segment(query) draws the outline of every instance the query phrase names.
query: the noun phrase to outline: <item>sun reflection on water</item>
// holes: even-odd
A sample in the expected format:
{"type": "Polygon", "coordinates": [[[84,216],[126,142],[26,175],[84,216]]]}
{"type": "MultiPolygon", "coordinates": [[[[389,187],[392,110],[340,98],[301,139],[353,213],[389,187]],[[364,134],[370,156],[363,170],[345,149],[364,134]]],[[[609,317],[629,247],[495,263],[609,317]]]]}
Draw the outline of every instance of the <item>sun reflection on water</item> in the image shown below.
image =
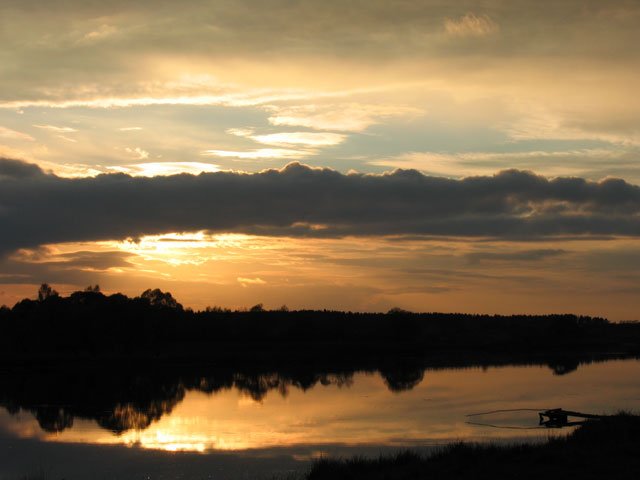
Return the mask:
{"type": "MultiPolygon", "coordinates": [[[[213,450],[228,451],[332,444],[353,445],[419,446],[440,444],[455,440],[489,440],[527,437],[536,440],[567,431],[552,432],[547,429],[518,430],[493,428],[467,424],[467,414],[507,408],[558,407],[592,413],[613,413],[619,409],[640,410],[640,384],[627,381],[640,375],[640,361],[628,360],[581,366],[578,370],[563,376],[553,375],[548,367],[504,367],[500,368],[426,371],[422,381],[409,391],[391,392],[380,375],[357,373],[348,386],[318,383],[311,389],[290,388],[286,396],[274,388],[258,401],[233,389],[225,389],[212,394],[189,390],[182,400],[165,414],[154,418],[151,423],[135,422],[136,411],[123,404],[116,413],[127,418],[127,425],[134,427],[117,435],[101,428],[93,421],[76,419],[71,427],[57,433],[40,432],[32,415],[25,412],[13,417],[6,412],[0,414],[0,428],[21,438],[36,438],[51,442],[115,445],[172,451],[206,452],[213,450]]],[[[521,412],[519,417],[493,417],[482,420],[506,425],[525,424],[537,427],[536,412],[521,412]]]]}

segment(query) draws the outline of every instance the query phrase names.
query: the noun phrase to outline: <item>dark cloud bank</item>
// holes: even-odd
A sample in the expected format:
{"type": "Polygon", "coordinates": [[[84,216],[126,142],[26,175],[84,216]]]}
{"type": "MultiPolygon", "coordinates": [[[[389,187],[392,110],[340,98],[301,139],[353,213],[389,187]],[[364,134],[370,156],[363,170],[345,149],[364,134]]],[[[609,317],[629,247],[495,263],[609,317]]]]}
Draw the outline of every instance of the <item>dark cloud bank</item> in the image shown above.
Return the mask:
{"type": "Polygon", "coordinates": [[[255,175],[225,172],[146,178],[117,174],[101,175],[91,178],[66,179],[45,173],[36,166],[15,160],[0,159],[0,251],[7,252],[20,248],[60,242],[134,238],[145,235],[181,231],[231,232],[272,235],[331,237],[350,235],[423,235],[478,236],[523,239],[570,235],[640,235],[640,187],[615,179],[593,182],[578,178],[548,179],[526,171],[508,170],[489,177],[470,177],[460,180],[426,176],[416,171],[400,170],[384,175],[344,174],[328,169],[314,169],[294,162],[281,170],[269,170],[255,175]]]}

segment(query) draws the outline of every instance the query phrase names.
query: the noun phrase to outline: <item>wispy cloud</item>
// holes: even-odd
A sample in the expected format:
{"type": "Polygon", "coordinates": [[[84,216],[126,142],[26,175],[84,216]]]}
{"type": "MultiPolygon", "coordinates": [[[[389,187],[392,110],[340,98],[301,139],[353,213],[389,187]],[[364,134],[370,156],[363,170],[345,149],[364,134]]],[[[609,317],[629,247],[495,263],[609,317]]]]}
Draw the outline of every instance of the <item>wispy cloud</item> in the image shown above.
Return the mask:
{"type": "Polygon", "coordinates": [[[77,132],[78,130],[74,128],[70,127],[62,127],[51,125],[33,125],[34,127],[46,130],[49,130],[58,133],[70,133],[77,132]]]}
{"type": "Polygon", "coordinates": [[[252,129],[240,128],[232,128],[225,130],[225,132],[231,135],[233,135],[243,137],[247,137],[251,136],[254,132],[254,130],[252,129]]]}
{"type": "Polygon", "coordinates": [[[0,138],[15,140],[19,140],[34,141],[35,139],[31,136],[25,133],[17,131],[1,126],[0,127],[0,138]]]}
{"type": "MultiPolygon", "coordinates": [[[[160,105],[233,105],[234,101],[225,96],[200,95],[198,96],[182,96],[178,97],[172,96],[160,96],[152,97],[148,96],[132,97],[123,96],[119,97],[103,97],[80,99],[58,100],[53,99],[49,100],[20,100],[0,102],[0,108],[11,109],[34,107],[62,109],[78,107],[99,108],[115,108],[160,105]]],[[[249,105],[253,103],[246,100],[238,100],[238,103],[249,105]]],[[[262,102],[256,101],[255,105],[262,102]]]]}
{"type": "Polygon", "coordinates": [[[445,29],[447,33],[456,36],[485,36],[497,32],[499,28],[488,15],[484,14],[478,15],[470,12],[461,17],[454,19],[446,19],[445,24],[445,29]]]}
{"type": "Polygon", "coordinates": [[[259,135],[254,135],[254,129],[231,128],[226,130],[226,133],[236,136],[248,138],[259,143],[278,146],[298,145],[307,145],[311,147],[332,146],[340,144],[346,139],[347,135],[328,132],[283,132],[259,135]]]}
{"type": "Polygon", "coordinates": [[[267,282],[262,279],[258,277],[253,278],[239,277],[238,276],[237,281],[244,286],[249,285],[265,285],[267,282]]]}
{"type": "Polygon", "coordinates": [[[302,105],[305,110],[319,108],[309,102],[320,100],[324,108],[343,110],[355,105],[352,112],[366,110],[378,116],[395,115],[418,110],[405,105],[361,104],[342,103],[334,105],[325,103],[337,99],[344,99],[360,95],[373,94],[406,88],[420,84],[420,82],[395,82],[391,84],[360,88],[313,88],[303,85],[296,87],[253,88],[237,84],[221,83],[207,77],[209,83],[195,83],[190,80],[152,81],[138,81],[130,87],[134,94],[116,86],[107,87],[99,83],[78,85],[74,88],[43,88],[36,99],[0,100],[0,109],[16,110],[31,107],[62,109],[82,107],[93,108],[119,108],[161,105],[250,107],[261,106],[269,111],[282,108],[279,104],[289,102],[302,105]]]}
{"type": "Polygon", "coordinates": [[[112,36],[118,32],[118,30],[115,26],[106,24],[101,24],[97,29],[87,33],[83,37],[83,41],[93,42],[105,39],[106,38],[112,36]]]}
{"type": "Polygon", "coordinates": [[[262,149],[243,151],[213,150],[207,150],[202,153],[203,155],[208,156],[222,157],[244,159],[265,159],[269,158],[278,159],[300,159],[317,153],[316,151],[310,150],[277,149],[271,149],[266,148],[262,149]]]}
{"type": "Polygon", "coordinates": [[[126,146],[125,151],[128,153],[134,156],[138,159],[143,160],[148,158],[150,153],[138,147],[133,148],[127,147],[126,146]]]}
{"type": "Polygon", "coordinates": [[[406,115],[413,116],[423,114],[422,110],[418,108],[404,105],[343,103],[341,104],[310,104],[294,106],[269,106],[265,107],[272,113],[268,120],[272,125],[302,126],[319,130],[361,131],[387,117],[406,115]]]}
{"type": "Polygon", "coordinates": [[[479,251],[471,252],[465,255],[469,262],[475,264],[485,262],[507,262],[511,263],[530,262],[539,262],[545,259],[566,255],[568,252],[563,249],[527,249],[523,250],[515,250],[503,252],[487,251],[479,251]]]}
{"type": "Polygon", "coordinates": [[[279,133],[260,135],[250,135],[249,137],[257,142],[270,145],[293,145],[297,144],[308,145],[314,147],[338,145],[346,139],[346,135],[343,134],[319,132],[283,132],[279,133]]]}

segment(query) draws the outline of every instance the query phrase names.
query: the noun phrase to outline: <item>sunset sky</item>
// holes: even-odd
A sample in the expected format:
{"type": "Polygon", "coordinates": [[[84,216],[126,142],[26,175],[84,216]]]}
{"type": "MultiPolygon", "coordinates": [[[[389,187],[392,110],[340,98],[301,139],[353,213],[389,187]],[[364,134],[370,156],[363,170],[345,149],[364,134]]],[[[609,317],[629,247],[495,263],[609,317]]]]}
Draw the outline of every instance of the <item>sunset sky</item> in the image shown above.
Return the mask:
{"type": "Polygon", "coordinates": [[[63,295],[98,282],[104,291],[137,295],[147,288],[167,289],[184,305],[199,309],[212,305],[234,308],[253,306],[384,311],[396,306],[414,311],[451,311],[477,313],[572,313],[604,316],[614,320],[640,319],[640,49],[640,4],[636,1],[575,1],[301,0],[80,1],[2,0],[0,19],[0,305],[35,296],[38,285],[47,281],[63,295]]]}

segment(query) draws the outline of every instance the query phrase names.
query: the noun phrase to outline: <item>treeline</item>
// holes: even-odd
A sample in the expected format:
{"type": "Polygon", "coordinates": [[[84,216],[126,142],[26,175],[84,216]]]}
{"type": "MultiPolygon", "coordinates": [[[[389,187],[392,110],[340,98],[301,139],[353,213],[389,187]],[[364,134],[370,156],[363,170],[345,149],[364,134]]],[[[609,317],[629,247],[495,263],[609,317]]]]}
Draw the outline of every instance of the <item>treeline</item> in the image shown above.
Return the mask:
{"type": "Polygon", "coordinates": [[[37,300],[24,299],[11,308],[0,308],[0,346],[5,358],[100,356],[133,357],[204,358],[241,357],[253,362],[278,356],[351,356],[356,354],[381,356],[402,354],[424,356],[453,351],[472,356],[499,354],[528,355],[569,352],[595,352],[638,353],[640,349],[640,324],[614,324],[603,318],[571,315],[515,316],[426,313],[412,313],[394,309],[387,313],[361,313],[334,311],[286,310],[265,310],[259,305],[247,311],[233,311],[214,308],[196,312],[182,307],[169,293],[150,289],[133,298],[120,294],[104,295],[97,286],[62,297],[47,285],[42,285],[37,300]]]}

